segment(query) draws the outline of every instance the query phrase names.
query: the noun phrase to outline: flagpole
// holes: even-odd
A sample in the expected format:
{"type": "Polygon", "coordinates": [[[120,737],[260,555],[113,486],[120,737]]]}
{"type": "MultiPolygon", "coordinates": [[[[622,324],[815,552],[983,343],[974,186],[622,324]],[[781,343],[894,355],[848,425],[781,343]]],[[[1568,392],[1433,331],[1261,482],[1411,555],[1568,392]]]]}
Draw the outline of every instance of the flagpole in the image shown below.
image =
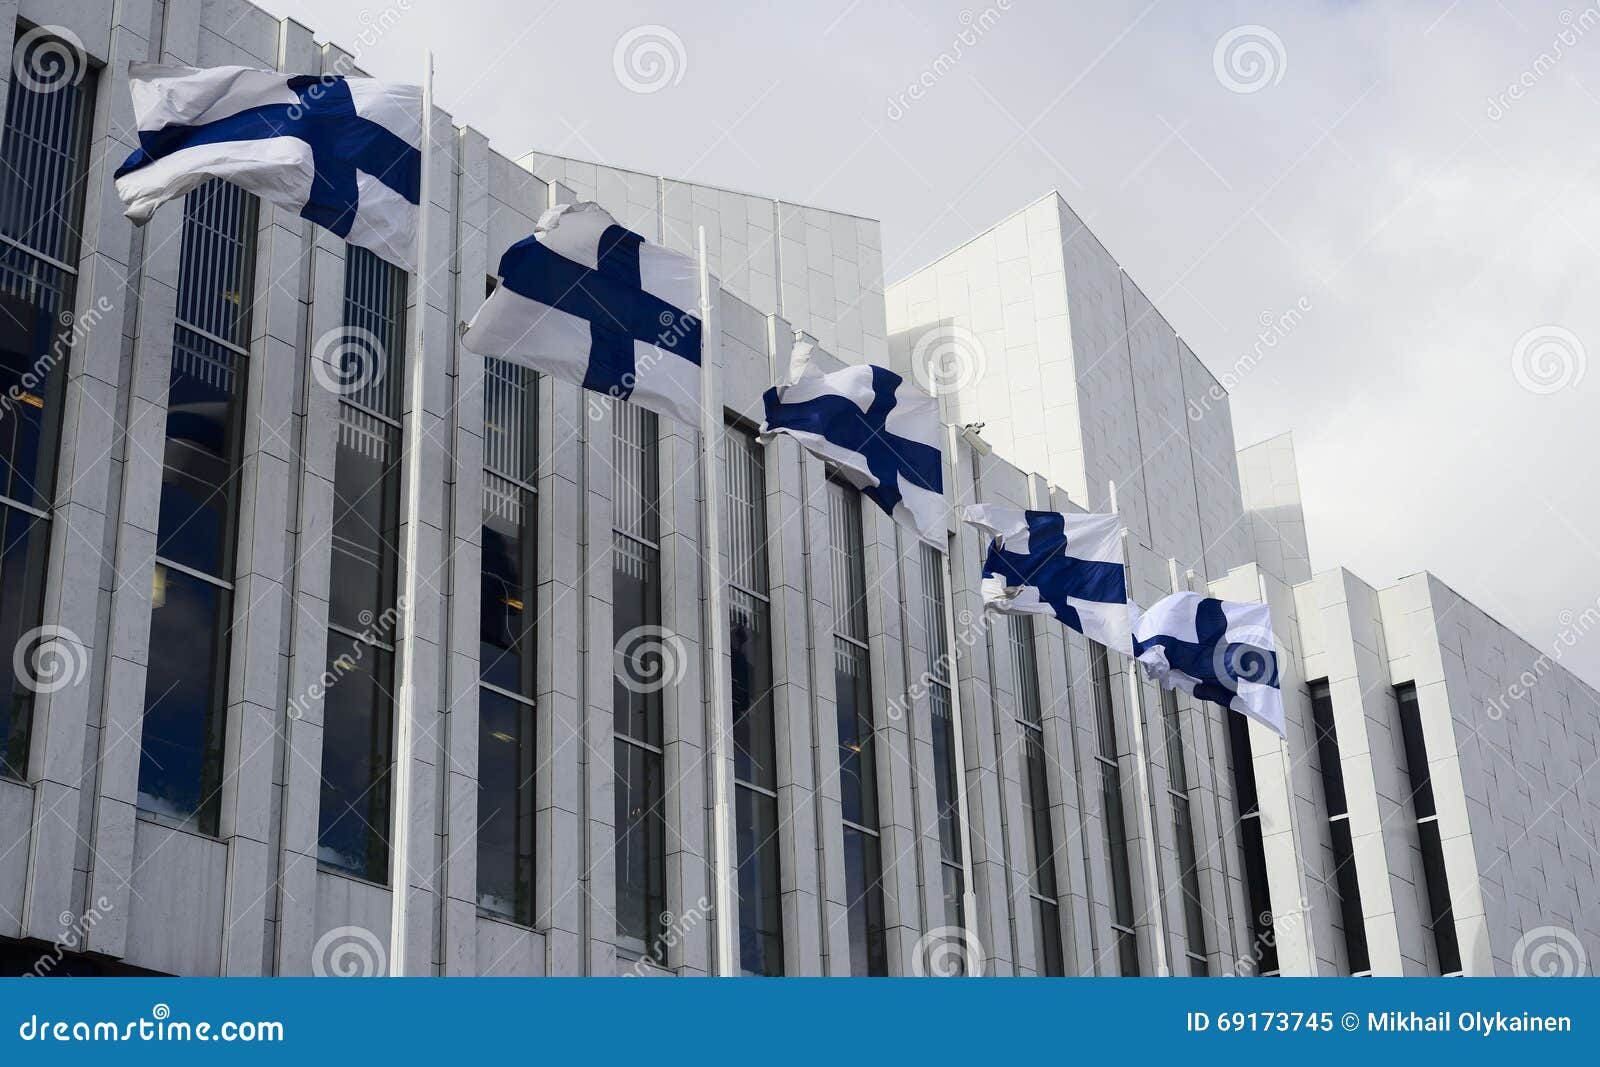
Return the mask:
{"type": "MultiPolygon", "coordinates": [[[[953,604],[955,592],[951,554],[948,550],[943,553],[945,586],[944,609],[948,661],[947,676],[951,698],[952,734],[957,780],[957,811],[962,840],[963,896],[963,913],[969,951],[975,940],[973,932],[977,925],[977,900],[974,884],[971,823],[969,814],[967,765],[959,691],[960,687],[955,669],[956,647],[955,618],[953,604]]],[[[947,428],[953,487],[959,500],[961,446],[960,431],[953,425],[947,428]]]]}
{"type": "Polygon", "coordinates": [[[732,884],[731,811],[727,741],[732,724],[723,719],[731,714],[725,662],[725,614],[720,557],[720,528],[717,504],[719,497],[716,451],[722,432],[720,393],[716,392],[713,368],[720,350],[720,327],[715,318],[704,226],[697,233],[702,341],[701,364],[701,455],[704,491],[702,524],[708,575],[706,604],[707,693],[710,705],[711,749],[713,771],[712,858],[715,926],[715,973],[724,976],[737,975],[733,932],[737,924],[732,884]]]}
{"type": "Polygon", "coordinates": [[[421,169],[416,241],[416,301],[411,333],[413,345],[410,378],[410,405],[405,414],[403,461],[406,507],[402,562],[403,594],[398,604],[400,673],[391,813],[391,912],[389,974],[399,977],[412,973],[406,950],[410,908],[410,827],[414,780],[412,748],[415,742],[416,676],[416,625],[419,582],[418,552],[420,543],[425,377],[425,330],[427,295],[427,222],[431,194],[433,57],[430,49],[426,52],[421,108],[421,169]]]}
{"type": "MultiPolygon", "coordinates": [[[[1159,977],[1169,974],[1161,882],[1155,843],[1155,821],[1153,815],[1153,793],[1149,779],[1150,770],[1145,741],[1145,713],[1137,660],[1130,657],[1127,668],[1129,705],[1133,724],[1133,753],[1137,770],[1136,785],[1142,796],[1139,806],[1139,816],[1144,832],[1143,860],[1150,880],[1157,887],[1155,906],[1148,911],[1156,939],[1156,950],[1150,953],[1159,977]]],[[[1133,582],[1129,548],[1130,530],[1123,523],[1120,530],[1125,587],[1129,602],[1133,602],[1133,582]]],[[[1111,510],[1119,516],[1116,482],[1108,482],[1111,510]]]]}

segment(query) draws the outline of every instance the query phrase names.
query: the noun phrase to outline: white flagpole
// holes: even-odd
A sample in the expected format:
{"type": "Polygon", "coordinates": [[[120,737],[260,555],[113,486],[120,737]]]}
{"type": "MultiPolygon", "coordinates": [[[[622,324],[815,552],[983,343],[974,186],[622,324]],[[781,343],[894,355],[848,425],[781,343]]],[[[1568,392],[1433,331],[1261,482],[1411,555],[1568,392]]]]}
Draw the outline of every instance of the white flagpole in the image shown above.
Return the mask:
{"type": "Polygon", "coordinates": [[[396,737],[391,814],[390,888],[392,900],[389,960],[389,974],[396,977],[423,971],[422,963],[413,969],[406,952],[410,897],[410,826],[413,795],[416,693],[416,609],[419,588],[418,555],[420,539],[425,378],[425,330],[427,295],[427,222],[430,200],[430,173],[432,157],[431,118],[433,91],[433,55],[426,51],[421,110],[421,176],[416,239],[416,301],[411,333],[413,345],[410,379],[410,406],[406,413],[402,454],[406,509],[401,568],[404,575],[403,592],[398,606],[400,678],[396,711],[396,737]]]}
{"type": "MultiPolygon", "coordinates": [[[[1156,941],[1150,954],[1158,976],[1166,976],[1169,972],[1160,873],[1155,845],[1155,823],[1153,815],[1153,794],[1149,778],[1149,765],[1145,742],[1145,713],[1137,659],[1129,658],[1127,666],[1128,696],[1133,728],[1133,752],[1138,773],[1135,781],[1139,797],[1138,812],[1144,838],[1143,863],[1148,875],[1148,883],[1155,887],[1155,902],[1149,913],[1156,941]]],[[[1129,550],[1130,532],[1124,523],[1120,531],[1125,585],[1129,601],[1133,601],[1133,582],[1129,550]]],[[[1109,482],[1109,494],[1112,511],[1120,516],[1117,500],[1116,483],[1109,482]]]]}
{"type": "Polygon", "coordinates": [[[701,452],[704,492],[702,523],[707,564],[707,690],[710,704],[711,752],[713,771],[713,862],[716,974],[729,977],[738,973],[734,950],[737,919],[732,882],[731,801],[729,793],[728,736],[732,728],[724,635],[727,622],[721,573],[717,444],[722,435],[721,403],[713,371],[720,349],[720,327],[715,318],[704,227],[699,228],[697,238],[700,285],[700,314],[702,334],[701,371],[701,452]]]}

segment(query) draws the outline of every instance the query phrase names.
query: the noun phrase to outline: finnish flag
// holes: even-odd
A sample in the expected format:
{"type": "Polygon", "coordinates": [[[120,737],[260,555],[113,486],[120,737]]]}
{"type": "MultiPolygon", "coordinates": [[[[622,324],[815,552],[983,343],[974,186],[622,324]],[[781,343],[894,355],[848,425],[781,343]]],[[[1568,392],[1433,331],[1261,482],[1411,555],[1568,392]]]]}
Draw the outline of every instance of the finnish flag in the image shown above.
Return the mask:
{"type": "Polygon", "coordinates": [[[142,226],[160,206],[214,177],[232,182],[268,202],[292,210],[354,244],[370,250],[409,271],[415,270],[422,162],[421,88],[362,78],[285,74],[237,66],[199,68],[136,62],[129,65],[129,83],[140,145],[115,172],[115,186],[128,218],[142,226]]]}
{"type": "Polygon", "coordinates": [[[1002,614],[1047,614],[1110,649],[1132,656],[1132,629],[1119,516],[1112,514],[1073,514],[1028,510],[993,504],[967,505],[962,516],[967,522],[987,532],[992,539],[983,566],[981,590],[986,607],[1002,614]]]}
{"type": "Polygon", "coordinates": [[[1198,698],[1236,710],[1286,737],[1278,670],[1277,643],[1272,630],[1270,611],[1266,604],[1224,601],[1193,592],[1178,592],[1164,598],[1142,614],[1134,628],[1134,651],[1147,673],[1167,688],[1180,688],[1198,698]]]}
{"type": "Polygon", "coordinates": [[[792,382],[775,386],[764,393],[765,419],[760,429],[764,435],[788,434],[814,455],[833,464],[842,476],[897,521],[915,530],[923,538],[943,546],[946,536],[947,511],[943,496],[941,426],[936,399],[903,380],[901,376],[879,365],[854,365],[824,374],[809,360],[810,345],[797,343],[791,362],[792,382]]]}
{"type": "Polygon", "coordinates": [[[534,233],[507,249],[499,264],[500,284],[479,309],[461,338],[465,347],[476,353],[520,363],[591,390],[620,398],[696,426],[702,421],[701,386],[702,332],[699,308],[699,273],[697,260],[651,243],[621,226],[598,204],[585,202],[552,207],[538,220],[534,233]]]}

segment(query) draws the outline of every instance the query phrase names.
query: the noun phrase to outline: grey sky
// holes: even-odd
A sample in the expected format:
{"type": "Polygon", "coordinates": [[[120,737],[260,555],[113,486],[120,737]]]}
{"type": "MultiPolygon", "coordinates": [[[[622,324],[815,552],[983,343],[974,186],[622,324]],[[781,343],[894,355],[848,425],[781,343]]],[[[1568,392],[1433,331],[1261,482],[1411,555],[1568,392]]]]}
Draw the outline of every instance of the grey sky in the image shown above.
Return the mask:
{"type": "MultiPolygon", "coordinates": [[[[406,11],[360,55],[363,67],[380,76],[416,81],[424,47],[435,49],[438,102],[511,154],[535,148],[880,218],[888,279],[893,281],[1052,188],[1059,189],[1214,373],[1239,375],[1232,406],[1240,445],[1291,429],[1296,438],[1315,568],[1344,564],[1375,585],[1426,568],[1545,649],[1600,599],[1600,520],[1593,427],[1600,410],[1600,350],[1600,198],[1600,11],[1580,2],[1246,3],[875,2],[580,3],[575,0],[256,0],[347,47],[380,24],[384,7],[406,11]],[[682,42],[680,80],[647,95],[628,91],[613,68],[617,40],[639,25],[664,25],[682,42]],[[1266,81],[1253,92],[1230,91],[1213,64],[1218,42],[1237,26],[1269,28],[1266,81]],[[1305,299],[1312,310],[1257,362],[1251,354],[1263,315],[1277,316],[1305,299]],[[959,60],[934,67],[966,30],[959,60]],[[988,6],[997,17],[986,31],[974,28],[988,6]],[[919,80],[922,99],[901,98],[919,80]]],[[[1588,632],[1562,661],[1600,684],[1600,632],[1588,632]]],[[[1224,66],[1224,74],[1249,83],[1259,71],[1224,66]]]]}

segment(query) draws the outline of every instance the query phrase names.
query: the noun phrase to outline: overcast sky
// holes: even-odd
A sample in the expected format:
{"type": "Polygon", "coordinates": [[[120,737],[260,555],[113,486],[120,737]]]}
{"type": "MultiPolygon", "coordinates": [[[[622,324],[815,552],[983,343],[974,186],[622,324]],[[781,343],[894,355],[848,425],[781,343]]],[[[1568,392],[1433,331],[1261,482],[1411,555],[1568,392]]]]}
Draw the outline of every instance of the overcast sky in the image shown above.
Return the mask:
{"type": "MultiPolygon", "coordinates": [[[[1376,586],[1425,568],[1547,650],[1600,599],[1600,510],[1594,429],[1600,413],[1600,282],[1600,11],[1579,2],[1244,3],[843,0],[634,3],[515,0],[256,0],[346,46],[369,34],[360,63],[375,75],[416,81],[424,47],[435,49],[437,101],[511,155],[533,148],[879,218],[891,283],[1052,188],[1058,189],[1216,375],[1239,374],[1231,404],[1240,446],[1290,429],[1297,443],[1315,569],[1344,564],[1376,586]],[[1303,302],[1312,310],[1257,362],[1251,355],[1262,320],[1303,302]],[[665,27],[628,38],[641,66],[616,68],[618,43],[639,27],[665,27]]],[[[1600,626],[1563,651],[1565,663],[1600,684],[1600,626]]]]}

